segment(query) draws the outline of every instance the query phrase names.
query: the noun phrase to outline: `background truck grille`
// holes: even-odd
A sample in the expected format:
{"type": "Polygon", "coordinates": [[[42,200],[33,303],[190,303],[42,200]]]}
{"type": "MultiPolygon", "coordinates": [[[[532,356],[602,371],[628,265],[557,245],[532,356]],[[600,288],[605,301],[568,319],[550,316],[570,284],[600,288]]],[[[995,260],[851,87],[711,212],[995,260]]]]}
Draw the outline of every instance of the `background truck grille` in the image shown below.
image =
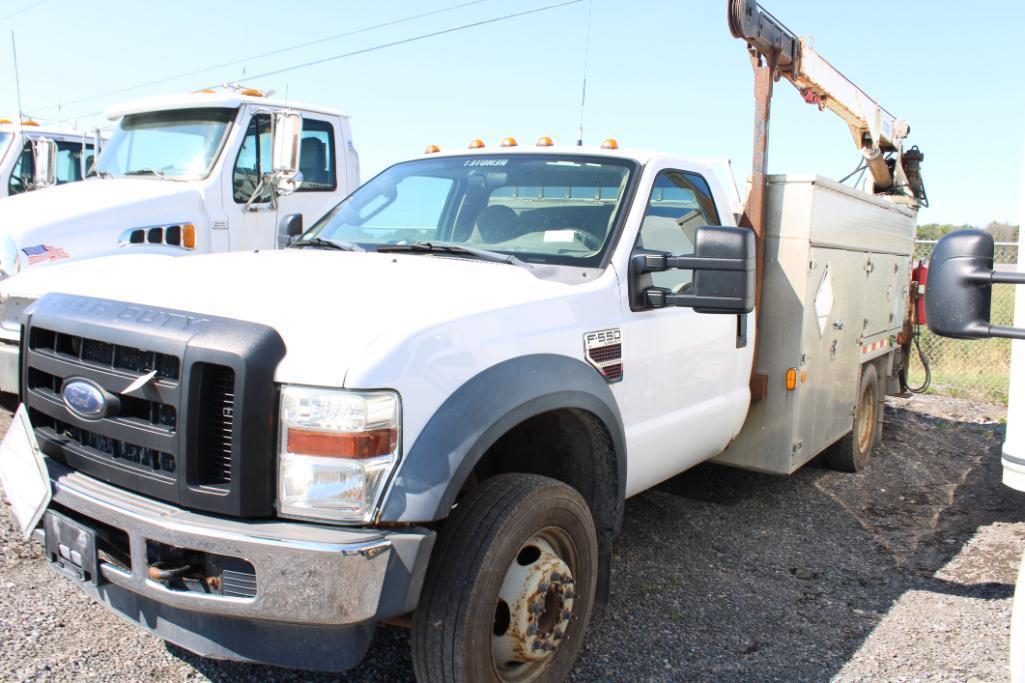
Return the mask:
{"type": "MultiPolygon", "coordinates": [[[[70,468],[140,494],[210,513],[247,517],[265,517],[274,514],[277,397],[273,373],[285,353],[284,342],[274,329],[261,324],[123,302],[56,293],[43,296],[26,313],[22,350],[22,397],[44,453],[70,468]],[[69,380],[86,380],[106,392],[106,415],[92,420],[71,410],[62,397],[64,388],[69,380]]],[[[244,577],[239,577],[238,593],[245,593],[244,577]]]]}

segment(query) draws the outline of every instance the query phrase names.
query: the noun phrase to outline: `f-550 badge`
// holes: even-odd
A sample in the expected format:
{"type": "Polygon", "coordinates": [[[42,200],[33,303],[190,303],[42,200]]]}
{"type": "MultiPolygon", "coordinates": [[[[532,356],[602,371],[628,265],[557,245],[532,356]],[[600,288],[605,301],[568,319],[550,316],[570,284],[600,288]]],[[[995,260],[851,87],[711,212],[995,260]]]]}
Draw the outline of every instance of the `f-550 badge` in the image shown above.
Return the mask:
{"type": "Polygon", "coordinates": [[[622,334],[620,328],[605,329],[584,334],[584,347],[586,360],[610,383],[621,381],[623,377],[622,348],[622,334]]]}

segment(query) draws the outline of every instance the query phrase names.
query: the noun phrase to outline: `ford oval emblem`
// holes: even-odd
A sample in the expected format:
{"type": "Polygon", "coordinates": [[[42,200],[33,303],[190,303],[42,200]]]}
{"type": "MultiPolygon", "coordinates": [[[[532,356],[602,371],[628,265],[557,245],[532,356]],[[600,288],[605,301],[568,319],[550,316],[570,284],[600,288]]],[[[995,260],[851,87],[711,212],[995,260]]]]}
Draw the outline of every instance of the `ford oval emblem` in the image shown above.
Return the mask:
{"type": "Polygon", "coordinates": [[[115,397],[109,394],[92,381],[81,378],[71,378],[64,383],[62,390],[62,398],[65,405],[72,413],[81,418],[91,420],[97,420],[106,417],[115,397]]]}

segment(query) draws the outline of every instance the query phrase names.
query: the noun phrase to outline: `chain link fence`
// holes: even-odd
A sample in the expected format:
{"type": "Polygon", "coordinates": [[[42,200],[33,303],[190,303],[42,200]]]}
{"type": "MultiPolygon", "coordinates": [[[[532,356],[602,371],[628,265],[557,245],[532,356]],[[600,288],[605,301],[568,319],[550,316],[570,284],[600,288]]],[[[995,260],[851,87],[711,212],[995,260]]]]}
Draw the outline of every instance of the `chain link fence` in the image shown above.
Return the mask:
{"type": "MultiPolygon", "coordinates": [[[[1000,403],[1007,403],[1010,370],[1010,339],[958,340],[935,336],[923,325],[919,341],[931,371],[931,383],[926,392],[1000,403]]],[[[1015,286],[995,285],[992,294],[991,323],[1001,325],[1011,325],[1013,321],[1015,286]]],[[[995,252],[995,264],[998,269],[1014,269],[1019,257],[1017,243],[997,242],[995,252]]],[[[913,387],[922,386],[926,377],[921,361],[913,349],[909,372],[909,384],[913,387]]],[[[936,241],[917,241],[914,263],[921,259],[928,264],[936,241]]]]}

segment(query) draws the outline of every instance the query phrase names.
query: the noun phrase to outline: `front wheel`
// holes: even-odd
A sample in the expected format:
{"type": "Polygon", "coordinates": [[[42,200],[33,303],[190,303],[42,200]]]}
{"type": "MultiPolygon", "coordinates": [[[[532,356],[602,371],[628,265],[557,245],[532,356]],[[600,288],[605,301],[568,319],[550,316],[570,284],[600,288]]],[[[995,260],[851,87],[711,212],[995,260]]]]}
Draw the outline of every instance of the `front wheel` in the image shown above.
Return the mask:
{"type": "Polygon", "coordinates": [[[484,481],[461,502],[440,533],[425,580],[420,604],[413,617],[411,642],[415,674],[422,683],[561,681],[567,676],[582,645],[594,603],[598,557],[596,532],[588,505],[576,491],[557,480],[536,475],[516,473],[499,475],[484,481]]]}

